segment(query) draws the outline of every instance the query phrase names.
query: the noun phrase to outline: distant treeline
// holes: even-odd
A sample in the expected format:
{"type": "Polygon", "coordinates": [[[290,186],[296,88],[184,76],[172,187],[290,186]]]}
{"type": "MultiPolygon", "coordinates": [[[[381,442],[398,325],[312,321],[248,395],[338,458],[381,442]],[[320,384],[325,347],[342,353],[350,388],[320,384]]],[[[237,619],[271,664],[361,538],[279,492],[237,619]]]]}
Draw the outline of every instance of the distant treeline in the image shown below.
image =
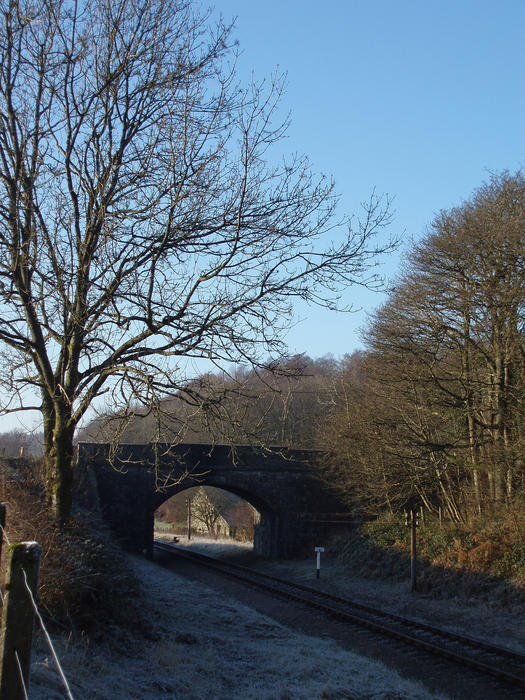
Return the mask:
{"type": "Polygon", "coordinates": [[[40,432],[26,432],[20,429],[12,429],[12,430],[0,433],[0,456],[5,457],[13,457],[26,456],[39,457],[43,455],[43,434],[40,432]]]}
{"type": "Polygon", "coordinates": [[[304,356],[295,356],[252,370],[237,370],[233,373],[206,373],[187,385],[187,392],[167,399],[144,414],[138,406],[135,412],[101,417],[89,424],[79,435],[80,440],[108,441],[118,438],[120,442],[139,443],[157,440],[162,442],[177,441],[193,443],[207,443],[258,444],[265,447],[274,446],[297,447],[314,449],[319,447],[319,426],[333,406],[333,382],[342,364],[330,357],[314,360],[304,356]]]}

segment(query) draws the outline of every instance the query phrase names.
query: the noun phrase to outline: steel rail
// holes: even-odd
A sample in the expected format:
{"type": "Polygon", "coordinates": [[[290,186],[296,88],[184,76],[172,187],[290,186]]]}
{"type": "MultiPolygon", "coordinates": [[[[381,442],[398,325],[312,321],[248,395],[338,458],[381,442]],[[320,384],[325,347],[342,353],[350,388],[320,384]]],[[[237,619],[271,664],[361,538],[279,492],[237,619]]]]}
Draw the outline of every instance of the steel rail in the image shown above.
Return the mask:
{"type": "Polygon", "coordinates": [[[525,655],[502,646],[493,645],[466,635],[462,635],[409,618],[358,603],[354,601],[310,588],[304,585],[285,580],[181,548],[155,539],[154,545],[157,549],[213,569],[228,576],[257,587],[284,598],[291,599],[357,625],[397,639],[409,645],[423,649],[432,654],[450,659],[461,665],[466,666],[504,681],[515,687],[525,688],[525,655]],[[471,654],[484,655],[484,659],[476,658],[471,654]],[[434,639],[422,639],[422,634],[434,639]],[[502,662],[507,665],[507,669],[501,667],[502,662]],[[488,661],[486,655],[494,657],[488,661]]]}

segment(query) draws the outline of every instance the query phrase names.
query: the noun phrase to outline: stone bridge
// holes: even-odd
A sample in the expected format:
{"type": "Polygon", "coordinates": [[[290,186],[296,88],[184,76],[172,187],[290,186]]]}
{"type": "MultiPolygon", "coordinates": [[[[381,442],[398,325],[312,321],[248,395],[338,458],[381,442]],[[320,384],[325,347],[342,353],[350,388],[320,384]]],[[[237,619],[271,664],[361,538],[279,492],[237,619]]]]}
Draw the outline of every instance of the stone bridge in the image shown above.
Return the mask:
{"type": "Polygon", "coordinates": [[[168,498],[196,485],[214,486],[236,494],[250,503],[260,513],[260,521],[255,530],[254,547],[257,554],[268,557],[288,557],[305,551],[314,545],[322,545],[332,533],[350,528],[351,515],[320,478],[317,465],[322,457],[322,451],[284,450],[267,452],[250,447],[194,444],[166,445],[119,445],[116,449],[106,444],[80,443],[78,447],[78,464],[80,473],[87,477],[98,498],[98,505],[104,518],[127,549],[152,554],[154,511],[168,498]]]}

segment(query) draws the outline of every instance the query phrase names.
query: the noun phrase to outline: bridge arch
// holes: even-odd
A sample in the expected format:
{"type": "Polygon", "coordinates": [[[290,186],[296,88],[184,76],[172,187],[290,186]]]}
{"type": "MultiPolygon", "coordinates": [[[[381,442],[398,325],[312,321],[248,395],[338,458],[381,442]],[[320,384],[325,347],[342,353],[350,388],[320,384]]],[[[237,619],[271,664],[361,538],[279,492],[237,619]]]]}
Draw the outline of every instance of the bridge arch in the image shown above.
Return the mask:
{"type": "Polygon", "coordinates": [[[271,510],[267,505],[247,494],[206,484],[191,485],[191,483],[168,498],[157,507],[154,514],[155,531],[161,531],[182,537],[185,542],[191,529],[191,538],[201,535],[222,540],[224,537],[242,542],[244,546],[250,545],[254,548],[254,542],[258,538],[261,522],[265,522],[271,510]]]}
{"type": "Polygon", "coordinates": [[[101,514],[127,549],[151,554],[153,542],[153,523],[155,509],[173,495],[197,484],[212,486],[229,491],[252,503],[262,516],[254,538],[255,554],[266,557],[282,557],[293,556],[327,535],[335,529],[341,529],[341,512],[346,510],[320,478],[317,465],[321,453],[316,451],[286,450],[267,452],[244,446],[182,444],[177,446],[141,445],[119,445],[117,449],[106,444],[80,443],[78,450],[79,469],[95,487],[101,514]]]}
{"type": "MultiPolygon", "coordinates": [[[[273,506],[253,492],[240,488],[236,485],[231,485],[220,479],[220,486],[210,473],[210,477],[199,482],[198,486],[209,486],[235,495],[252,506],[259,516],[254,526],[254,535],[253,539],[254,551],[260,556],[267,557],[280,556],[281,552],[278,544],[280,535],[281,521],[279,511],[273,506]]],[[[157,493],[154,498],[155,511],[169,499],[192,488],[197,485],[185,480],[169,491],[169,496],[164,493],[157,493]]]]}

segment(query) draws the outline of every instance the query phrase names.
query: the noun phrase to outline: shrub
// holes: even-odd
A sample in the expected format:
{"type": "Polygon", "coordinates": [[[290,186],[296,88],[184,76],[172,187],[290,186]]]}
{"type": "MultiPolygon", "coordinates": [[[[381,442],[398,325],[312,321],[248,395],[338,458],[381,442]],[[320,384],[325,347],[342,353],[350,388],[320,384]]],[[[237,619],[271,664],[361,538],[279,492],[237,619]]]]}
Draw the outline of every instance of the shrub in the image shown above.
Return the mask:
{"type": "MultiPolygon", "coordinates": [[[[55,525],[45,499],[43,488],[32,464],[19,465],[5,459],[0,466],[2,481],[2,499],[7,506],[6,533],[10,541],[38,541],[42,548],[39,590],[39,606],[49,622],[86,631],[93,631],[102,626],[117,624],[147,630],[147,623],[140,614],[142,594],[130,572],[126,557],[111,539],[100,523],[92,522],[92,516],[84,517],[79,514],[72,519],[67,528],[59,529],[55,525]]],[[[2,581],[6,580],[3,561],[2,581]]]]}
{"type": "MultiPolygon", "coordinates": [[[[525,599],[525,497],[520,497],[512,503],[503,505],[489,516],[476,518],[467,523],[440,523],[437,518],[427,516],[425,524],[421,523],[417,533],[417,547],[422,590],[432,590],[433,594],[476,595],[486,596],[488,590],[502,602],[502,598],[517,600],[525,599]]],[[[354,537],[345,548],[345,560],[365,575],[389,577],[406,577],[407,560],[409,549],[409,533],[401,516],[383,515],[363,526],[361,543],[356,542],[354,537]]]]}
{"type": "Polygon", "coordinates": [[[375,520],[368,522],[363,525],[363,533],[372,540],[374,545],[382,549],[386,549],[396,546],[408,546],[409,538],[408,530],[404,523],[404,519],[399,516],[395,516],[389,512],[380,516],[375,520]]]}

